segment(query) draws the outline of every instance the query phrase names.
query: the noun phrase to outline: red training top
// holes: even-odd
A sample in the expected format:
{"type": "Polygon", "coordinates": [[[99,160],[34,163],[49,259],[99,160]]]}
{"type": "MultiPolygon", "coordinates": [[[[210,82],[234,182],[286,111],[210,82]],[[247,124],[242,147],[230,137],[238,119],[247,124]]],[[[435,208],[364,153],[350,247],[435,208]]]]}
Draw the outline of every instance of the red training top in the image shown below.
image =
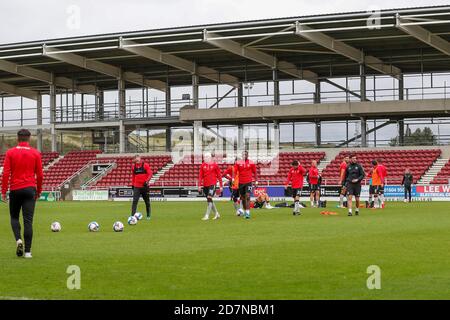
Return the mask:
{"type": "Polygon", "coordinates": [[[248,159],[246,160],[238,160],[235,166],[236,168],[236,173],[239,174],[239,184],[247,184],[257,180],[257,173],[256,166],[254,162],[248,159]]]}
{"type": "Polygon", "coordinates": [[[142,162],[140,163],[133,163],[132,168],[132,186],[137,188],[141,188],[145,186],[143,185],[150,180],[153,174],[153,173],[148,163],[142,162]]]}
{"type": "Polygon", "coordinates": [[[292,184],[292,188],[296,189],[300,189],[303,188],[304,175],[306,174],[306,169],[300,165],[296,168],[291,168],[288,174],[285,184],[286,188],[290,183],[292,184]]]}
{"type": "Polygon", "coordinates": [[[382,164],[378,164],[379,172],[382,184],[385,184],[385,180],[388,174],[387,172],[387,168],[382,164]]]}
{"type": "Polygon", "coordinates": [[[41,155],[38,150],[33,148],[26,142],[20,142],[17,146],[8,150],[5,156],[2,183],[2,194],[6,195],[9,186],[10,191],[22,189],[29,187],[35,187],[38,195],[42,192],[43,173],[41,155]]]}
{"type": "Polygon", "coordinates": [[[223,177],[224,177],[230,181],[230,185],[231,189],[236,190],[239,188],[239,177],[237,173],[236,172],[235,173],[236,169],[234,165],[230,165],[223,173],[223,177]]]}
{"type": "Polygon", "coordinates": [[[311,167],[309,170],[309,184],[314,185],[318,184],[319,172],[318,168],[316,167],[311,167]]]}
{"type": "Polygon", "coordinates": [[[199,186],[203,186],[207,187],[216,185],[217,181],[219,181],[221,189],[222,187],[222,177],[220,169],[217,163],[213,162],[205,163],[204,161],[200,167],[198,181],[199,186]]]}
{"type": "Polygon", "coordinates": [[[339,173],[340,180],[341,184],[343,182],[345,178],[345,174],[347,167],[347,163],[344,161],[343,161],[340,166],[339,173]]]}

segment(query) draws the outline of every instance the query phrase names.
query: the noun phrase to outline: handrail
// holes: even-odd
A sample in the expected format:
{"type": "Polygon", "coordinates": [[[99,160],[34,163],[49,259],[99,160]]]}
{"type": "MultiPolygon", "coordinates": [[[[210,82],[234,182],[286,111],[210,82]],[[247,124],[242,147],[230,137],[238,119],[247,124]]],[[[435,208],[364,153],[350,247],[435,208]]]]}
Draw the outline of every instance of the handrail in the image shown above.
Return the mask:
{"type": "Polygon", "coordinates": [[[57,186],[56,189],[60,190],[65,184],[69,182],[74,178],[80,174],[81,172],[85,170],[92,164],[98,163],[98,160],[90,160],[82,167],[69,177],[57,186]]]}
{"type": "Polygon", "coordinates": [[[96,182],[109,173],[118,166],[116,162],[111,162],[113,163],[109,163],[109,165],[101,172],[80,186],[82,190],[83,190],[88,187],[89,187],[89,185],[94,183],[96,182]]]}

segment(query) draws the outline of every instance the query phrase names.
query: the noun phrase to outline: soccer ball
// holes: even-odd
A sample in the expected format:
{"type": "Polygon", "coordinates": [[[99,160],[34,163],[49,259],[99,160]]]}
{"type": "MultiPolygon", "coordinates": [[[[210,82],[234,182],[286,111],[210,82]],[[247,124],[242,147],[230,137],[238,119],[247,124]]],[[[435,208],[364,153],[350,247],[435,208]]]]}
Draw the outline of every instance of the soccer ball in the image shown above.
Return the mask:
{"type": "Polygon", "coordinates": [[[138,212],[137,211],[134,215],[134,217],[138,220],[142,220],[143,216],[142,213],[138,212]]]}
{"type": "Polygon", "coordinates": [[[51,231],[54,232],[60,232],[62,228],[60,223],[58,222],[53,222],[51,225],[51,231]]]}
{"type": "Polygon", "coordinates": [[[136,225],[138,223],[138,219],[134,216],[130,216],[128,219],[128,224],[131,225],[136,225]]]}
{"type": "Polygon", "coordinates": [[[239,208],[236,213],[237,216],[243,216],[245,212],[244,211],[242,208],[239,208]]]}
{"type": "Polygon", "coordinates": [[[98,231],[100,227],[98,223],[94,221],[94,222],[89,223],[88,228],[89,231],[92,232],[96,232],[98,231]]]}
{"type": "Polygon", "coordinates": [[[122,222],[118,221],[114,223],[113,226],[113,230],[116,232],[122,232],[124,230],[124,226],[122,222]]]}

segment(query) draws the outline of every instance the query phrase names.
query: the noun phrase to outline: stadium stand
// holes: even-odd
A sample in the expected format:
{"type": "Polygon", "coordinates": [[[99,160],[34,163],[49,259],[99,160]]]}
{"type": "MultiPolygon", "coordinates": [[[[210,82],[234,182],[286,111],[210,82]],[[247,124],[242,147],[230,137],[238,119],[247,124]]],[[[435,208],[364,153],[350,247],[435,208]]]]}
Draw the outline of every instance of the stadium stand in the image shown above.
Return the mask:
{"type": "Polygon", "coordinates": [[[431,184],[449,184],[450,178],[450,162],[449,160],[446,164],[435,177],[430,183],[431,184]]]}
{"type": "Polygon", "coordinates": [[[44,172],[44,181],[43,183],[44,189],[51,190],[58,187],[66,180],[86,165],[90,161],[95,159],[97,154],[102,152],[98,150],[89,150],[87,151],[72,151],[68,153],[60,160],[53,165],[44,172]]]}
{"type": "MultiPolygon", "coordinates": [[[[388,150],[364,151],[350,152],[356,154],[358,160],[363,166],[366,173],[370,173],[371,161],[375,159],[383,159],[384,163],[388,171],[388,178],[387,183],[392,185],[401,183],[402,177],[406,168],[410,169],[414,177],[414,184],[418,181],[433,164],[437,160],[441,154],[441,150],[437,149],[431,149],[429,150],[424,149],[420,150],[388,150]]],[[[341,151],[322,172],[323,184],[330,185],[338,184],[338,178],[339,166],[344,157],[350,153],[349,151],[341,151]]],[[[364,181],[366,184],[368,181],[364,181]]]]}
{"type": "MultiPolygon", "coordinates": [[[[264,159],[258,162],[258,181],[263,185],[282,185],[284,182],[293,160],[299,160],[307,170],[310,166],[312,161],[316,159],[319,163],[325,156],[325,152],[283,152],[273,159],[267,161],[264,159]]],[[[185,158],[181,163],[177,164],[161,176],[159,180],[152,184],[155,186],[196,186],[197,182],[200,163],[193,164],[193,158],[185,158]]],[[[229,166],[229,163],[225,163],[222,158],[216,158],[222,172],[229,166]]]]}
{"type": "MultiPolygon", "coordinates": [[[[116,167],[103,177],[95,184],[89,187],[93,188],[97,188],[117,186],[129,186],[131,183],[131,170],[133,157],[128,156],[126,157],[114,157],[104,158],[98,159],[103,163],[116,163],[116,167]]],[[[158,156],[145,156],[141,158],[145,161],[149,163],[153,173],[155,173],[160,170],[170,162],[171,162],[171,156],[165,155],[158,156]]]]}

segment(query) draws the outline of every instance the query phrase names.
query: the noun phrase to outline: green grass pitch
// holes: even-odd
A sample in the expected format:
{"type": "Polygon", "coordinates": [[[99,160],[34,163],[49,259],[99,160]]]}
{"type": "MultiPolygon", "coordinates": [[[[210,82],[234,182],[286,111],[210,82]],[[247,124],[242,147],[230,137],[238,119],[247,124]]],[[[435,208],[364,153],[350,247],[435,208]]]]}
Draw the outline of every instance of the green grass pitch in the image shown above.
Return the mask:
{"type": "Polygon", "coordinates": [[[346,217],[346,210],[336,209],[338,216],[322,216],[319,209],[304,208],[302,217],[292,217],[291,209],[253,210],[251,221],[236,217],[229,202],[217,203],[223,219],[216,221],[201,221],[205,206],[204,202],[153,202],[153,220],[143,220],[134,228],[125,224],[131,203],[117,202],[61,202],[57,203],[38,203],[35,219],[35,235],[32,260],[15,257],[15,243],[10,228],[7,207],[0,204],[0,299],[18,298],[39,299],[450,299],[450,215],[448,203],[429,202],[409,204],[389,202],[384,210],[363,210],[360,217],[346,217]],[[68,290],[66,284],[69,275],[65,272],[70,264],[81,267],[81,290],[68,290]],[[366,285],[368,268],[371,264],[381,267],[381,290],[369,290],[366,285]],[[101,225],[100,233],[90,233],[87,229],[88,222],[96,220],[101,225]],[[111,226],[118,219],[126,225],[123,233],[114,233],[111,226]],[[49,228],[52,221],[60,221],[63,228],[61,233],[52,233],[49,228]]]}

